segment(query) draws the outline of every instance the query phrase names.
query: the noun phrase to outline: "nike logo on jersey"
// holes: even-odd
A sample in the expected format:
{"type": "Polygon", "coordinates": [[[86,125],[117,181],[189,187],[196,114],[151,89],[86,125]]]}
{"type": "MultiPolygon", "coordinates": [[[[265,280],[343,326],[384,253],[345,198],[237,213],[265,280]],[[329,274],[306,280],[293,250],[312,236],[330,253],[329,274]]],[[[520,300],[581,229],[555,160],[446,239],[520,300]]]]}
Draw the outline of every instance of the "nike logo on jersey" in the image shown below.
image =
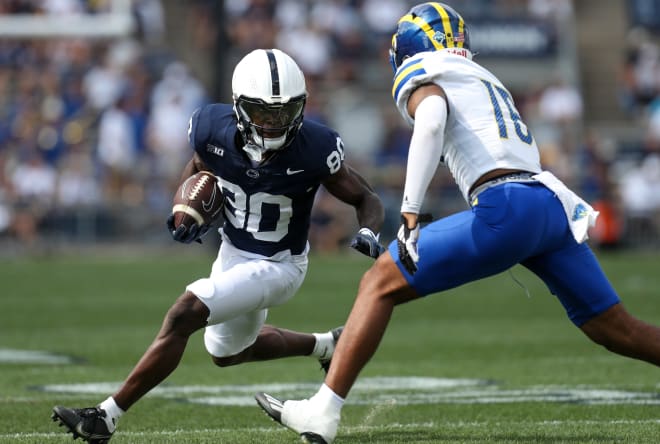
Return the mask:
{"type": "Polygon", "coordinates": [[[286,173],[288,175],[292,175],[300,173],[304,171],[304,169],[298,170],[293,170],[289,168],[287,168],[286,173]]]}

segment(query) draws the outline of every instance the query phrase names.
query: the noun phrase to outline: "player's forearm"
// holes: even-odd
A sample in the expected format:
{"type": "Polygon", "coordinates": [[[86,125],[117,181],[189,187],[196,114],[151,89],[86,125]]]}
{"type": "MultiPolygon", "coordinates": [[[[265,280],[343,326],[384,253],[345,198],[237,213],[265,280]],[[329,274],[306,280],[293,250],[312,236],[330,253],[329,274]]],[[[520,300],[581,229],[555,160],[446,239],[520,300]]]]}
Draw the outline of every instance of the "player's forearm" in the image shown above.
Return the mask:
{"type": "Polygon", "coordinates": [[[185,181],[186,179],[195,174],[199,171],[208,170],[206,166],[198,156],[194,154],[190,161],[186,165],[183,169],[181,176],[181,182],[185,181]]]}
{"type": "Polygon", "coordinates": [[[370,229],[375,233],[380,233],[384,219],[384,208],[381,201],[375,193],[367,193],[361,202],[360,205],[356,206],[356,211],[358,222],[360,227],[365,227],[370,229]]]}
{"type": "Polygon", "coordinates": [[[443,97],[436,95],[432,95],[425,98],[417,107],[415,114],[415,125],[410,144],[406,172],[406,177],[401,212],[418,214],[420,212],[425,194],[441,159],[444,137],[444,130],[447,117],[447,104],[443,97]]]}
{"type": "Polygon", "coordinates": [[[185,166],[182,171],[181,175],[181,179],[180,181],[181,183],[194,174],[198,171],[195,165],[194,159],[191,159],[185,166]]]}

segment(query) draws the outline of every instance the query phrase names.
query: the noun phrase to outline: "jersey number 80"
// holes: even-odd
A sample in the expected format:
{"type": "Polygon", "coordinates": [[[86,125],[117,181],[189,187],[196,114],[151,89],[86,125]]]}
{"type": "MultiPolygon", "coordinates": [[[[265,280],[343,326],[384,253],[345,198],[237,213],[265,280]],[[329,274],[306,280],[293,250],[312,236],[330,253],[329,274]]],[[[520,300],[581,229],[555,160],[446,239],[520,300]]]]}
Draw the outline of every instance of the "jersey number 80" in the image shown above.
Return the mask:
{"type": "MultiPolygon", "coordinates": [[[[293,213],[292,199],[284,195],[275,195],[264,192],[259,192],[249,195],[238,185],[222,179],[222,186],[226,201],[225,216],[226,220],[238,229],[244,229],[252,235],[257,240],[269,242],[278,242],[284,238],[288,232],[289,223],[293,213]],[[271,225],[271,229],[267,230],[262,227],[262,209],[264,205],[280,208],[277,221],[271,225]]],[[[342,139],[337,137],[337,149],[331,152],[325,160],[331,174],[336,173],[341,167],[344,157],[344,149],[342,139]]]]}

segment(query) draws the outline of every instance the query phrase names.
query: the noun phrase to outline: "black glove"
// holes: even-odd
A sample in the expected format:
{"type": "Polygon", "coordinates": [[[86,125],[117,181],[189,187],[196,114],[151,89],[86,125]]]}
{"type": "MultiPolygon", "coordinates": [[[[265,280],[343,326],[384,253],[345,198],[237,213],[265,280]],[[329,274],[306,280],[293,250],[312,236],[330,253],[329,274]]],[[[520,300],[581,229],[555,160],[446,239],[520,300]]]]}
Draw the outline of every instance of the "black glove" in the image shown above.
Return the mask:
{"type": "Polygon", "coordinates": [[[194,241],[201,244],[202,242],[201,238],[207,233],[211,226],[211,224],[204,224],[200,226],[194,223],[187,229],[185,225],[181,225],[178,227],[174,227],[174,214],[171,214],[167,219],[166,224],[174,240],[187,244],[188,244],[194,241]]]}
{"type": "Polygon", "coordinates": [[[352,239],[350,246],[364,255],[369,256],[375,259],[386,250],[379,242],[379,235],[374,234],[373,231],[366,227],[360,229],[356,236],[352,239]]]}
{"type": "Polygon", "coordinates": [[[399,229],[397,236],[398,251],[399,257],[404,267],[412,276],[418,269],[417,265],[419,258],[417,246],[419,235],[421,222],[429,222],[433,219],[431,215],[426,213],[418,215],[417,224],[412,228],[408,228],[406,219],[402,216],[401,217],[402,223],[399,229]]]}

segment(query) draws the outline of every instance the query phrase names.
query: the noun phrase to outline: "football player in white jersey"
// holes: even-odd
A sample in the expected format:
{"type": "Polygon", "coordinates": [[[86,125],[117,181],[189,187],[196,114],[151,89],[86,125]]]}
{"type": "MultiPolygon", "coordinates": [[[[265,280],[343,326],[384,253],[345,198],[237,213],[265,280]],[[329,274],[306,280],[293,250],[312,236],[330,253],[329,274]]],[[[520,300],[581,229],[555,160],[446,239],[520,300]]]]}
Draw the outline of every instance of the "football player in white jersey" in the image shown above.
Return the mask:
{"type": "Polygon", "coordinates": [[[505,86],[489,71],[472,61],[468,28],[459,13],[442,3],[424,3],[414,7],[401,18],[392,40],[391,61],[395,72],[392,95],[403,118],[414,127],[409,149],[406,178],[401,207],[402,223],[396,239],[363,277],[356,300],[337,345],[325,382],[313,397],[298,401],[281,401],[265,393],[256,394],[257,402],[272,418],[301,435],[306,442],[331,443],[336,436],[342,405],[359,373],[377,349],[395,306],[504,271],[517,264],[522,264],[542,279],[564,307],[570,320],[593,341],[616,353],[660,366],[660,329],[645,323],[628,314],[586,243],[587,231],[598,215],[592,208],[550,173],[542,170],[537,146],[505,86]],[[431,179],[441,162],[448,167],[470,209],[433,222],[420,230],[420,210],[431,179]]]}

